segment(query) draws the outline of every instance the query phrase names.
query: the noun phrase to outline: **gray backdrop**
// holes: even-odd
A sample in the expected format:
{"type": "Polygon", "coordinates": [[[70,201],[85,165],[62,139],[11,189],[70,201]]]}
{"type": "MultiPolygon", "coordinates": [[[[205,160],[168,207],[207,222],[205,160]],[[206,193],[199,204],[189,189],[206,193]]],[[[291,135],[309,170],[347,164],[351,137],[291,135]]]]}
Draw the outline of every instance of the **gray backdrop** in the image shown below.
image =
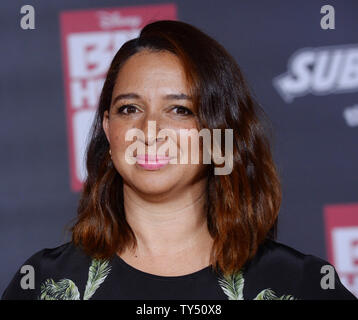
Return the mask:
{"type": "Polygon", "coordinates": [[[69,240],[69,235],[63,231],[75,216],[79,194],[71,191],[63,77],[63,66],[60,37],[59,12],[64,10],[129,6],[140,4],[174,3],[177,7],[177,19],[196,25],[223,44],[239,63],[254,93],[271,119],[275,130],[274,156],[282,178],[283,188],[283,201],[280,213],[278,240],[305,252],[327,259],[324,224],[323,206],[330,203],[358,203],[358,124],[349,125],[343,116],[344,109],[358,104],[358,85],[349,92],[317,94],[307,92],[289,103],[284,100],[273,84],[273,79],[288,71],[287,64],[291,56],[300,49],[347,45],[358,46],[358,1],[316,1],[257,0],[215,1],[201,0],[155,1],[91,0],[71,1],[21,1],[7,0],[0,3],[0,32],[1,36],[0,65],[1,154],[0,161],[1,178],[0,191],[0,248],[2,255],[0,274],[0,294],[20,265],[36,251],[57,246],[69,240]],[[20,7],[25,4],[33,5],[36,11],[36,30],[21,30],[20,25],[20,7]],[[333,5],[336,13],[335,30],[322,30],[320,26],[320,7],[325,4],[333,5]]]}

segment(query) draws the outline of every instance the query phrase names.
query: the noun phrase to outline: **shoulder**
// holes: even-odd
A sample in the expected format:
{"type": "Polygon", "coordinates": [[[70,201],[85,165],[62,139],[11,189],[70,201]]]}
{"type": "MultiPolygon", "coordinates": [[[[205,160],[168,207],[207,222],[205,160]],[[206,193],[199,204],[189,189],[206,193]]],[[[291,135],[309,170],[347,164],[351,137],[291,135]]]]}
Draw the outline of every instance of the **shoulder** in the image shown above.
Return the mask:
{"type": "Polygon", "coordinates": [[[69,242],[53,248],[45,248],[36,252],[31,256],[19,267],[2,295],[3,300],[28,300],[38,299],[41,282],[48,277],[54,278],[63,276],[76,274],[76,270],[82,265],[88,266],[91,258],[84,254],[80,248],[74,246],[72,242],[69,242]]]}
{"type": "Polygon", "coordinates": [[[323,259],[313,255],[303,253],[291,247],[279,242],[272,240],[266,240],[259,248],[253,259],[246,263],[244,270],[247,295],[255,296],[255,292],[263,290],[267,288],[271,288],[280,295],[292,295],[296,298],[301,299],[355,299],[354,295],[349,292],[342,284],[336,271],[333,265],[323,259]]]}

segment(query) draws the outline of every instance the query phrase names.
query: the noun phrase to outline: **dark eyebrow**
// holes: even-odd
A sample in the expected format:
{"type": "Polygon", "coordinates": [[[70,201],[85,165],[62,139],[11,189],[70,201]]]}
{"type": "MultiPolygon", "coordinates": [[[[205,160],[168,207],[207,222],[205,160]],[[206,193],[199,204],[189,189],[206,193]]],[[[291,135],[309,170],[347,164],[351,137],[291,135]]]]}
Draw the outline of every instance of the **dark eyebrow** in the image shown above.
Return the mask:
{"type": "Polygon", "coordinates": [[[193,99],[189,96],[185,94],[181,93],[179,94],[169,94],[165,96],[164,95],[164,99],[169,100],[191,100],[193,99]]]}
{"type": "MultiPolygon", "coordinates": [[[[140,99],[141,97],[141,96],[135,93],[126,93],[124,94],[120,94],[115,97],[112,104],[115,104],[117,101],[125,99],[140,99]]],[[[192,98],[185,94],[182,93],[178,94],[169,94],[164,96],[163,98],[166,100],[192,100],[192,98]]]]}

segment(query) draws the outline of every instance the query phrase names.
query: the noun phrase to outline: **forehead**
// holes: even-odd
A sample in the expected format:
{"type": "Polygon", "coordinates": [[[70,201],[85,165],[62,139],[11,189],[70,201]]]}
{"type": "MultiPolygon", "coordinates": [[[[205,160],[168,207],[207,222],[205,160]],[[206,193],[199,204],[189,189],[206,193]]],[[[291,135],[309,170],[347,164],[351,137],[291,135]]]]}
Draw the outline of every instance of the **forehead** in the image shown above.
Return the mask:
{"type": "Polygon", "coordinates": [[[116,81],[114,91],[121,89],[137,88],[144,87],[150,88],[157,87],[174,87],[182,89],[187,89],[187,83],[183,66],[179,58],[175,55],[167,51],[154,52],[148,50],[144,50],[137,53],[130,57],[123,65],[119,71],[116,81]]]}

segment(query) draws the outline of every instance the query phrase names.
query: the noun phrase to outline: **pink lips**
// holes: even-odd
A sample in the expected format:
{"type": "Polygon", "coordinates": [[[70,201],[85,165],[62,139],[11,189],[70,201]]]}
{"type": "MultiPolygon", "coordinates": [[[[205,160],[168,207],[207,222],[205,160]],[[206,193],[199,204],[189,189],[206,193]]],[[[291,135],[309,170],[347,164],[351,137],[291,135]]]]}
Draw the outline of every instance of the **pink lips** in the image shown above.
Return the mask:
{"type": "Polygon", "coordinates": [[[137,155],[137,163],[142,167],[147,170],[156,170],[168,164],[170,160],[170,157],[165,156],[153,155],[149,155],[145,154],[147,155],[137,155]]]}

